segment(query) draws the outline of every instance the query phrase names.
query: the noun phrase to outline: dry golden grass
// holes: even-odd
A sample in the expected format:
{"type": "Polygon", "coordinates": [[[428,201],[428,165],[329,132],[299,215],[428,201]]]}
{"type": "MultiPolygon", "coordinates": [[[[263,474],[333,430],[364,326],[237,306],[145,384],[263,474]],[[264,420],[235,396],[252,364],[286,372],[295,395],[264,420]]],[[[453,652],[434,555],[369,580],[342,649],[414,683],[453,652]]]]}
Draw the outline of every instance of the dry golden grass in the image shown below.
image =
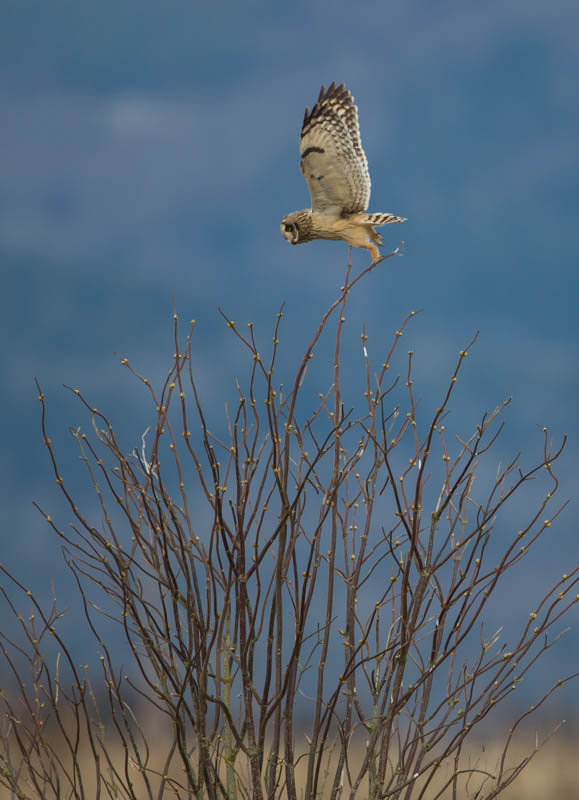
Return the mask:
{"type": "MultiPolygon", "coordinates": [[[[500,796],[505,800],[576,800],[579,796],[579,778],[578,757],[579,743],[576,739],[557,737],[539,752],[515,782],[500,796]]],[[[525,751],[519,750],[521,758],[525,751]]],[[[490,758],[488,763],[493,763],[490,758]]]]}
{"type": "MultiPolygon", "coordinates": [[[[559,735],[544,746],[513,784],[500,794],[501,800],[576,800],[579,796],[579,771],[577,763],[578,740],[559,735]]],[[[469,750],[464,752],[461,762],[462,769],[472,767],[495,775],[503,749],[499,738],[486,744],[482,742],[472,743],[469,750]]],[[[163,761],[167,751],[162,729],[157,727],[149,742],[151,747],[148,765],[151,784],[155,791],[160,783],[154,776],[163,772],[163,761]]],[[[97,784],[94,760],[83,747],[79,757],[85,798],[97,797],[97,784]]],[[[434,797],[452,776],[454,765],[452,759],[442,764],[426,795],[427,800],[434,797]]],[[[31,799],[75,797],[65,779],[59,793],[51,792],[42,795],[29,784],[20,788],[26,793],[21,796],[31,799]]],[[[512,747],[509,751],[508,766],[514,766],[533,750],[534,742],[530,737],[527,742],[512,747]]],[[[460,800],[474,798],[483,778],[478,774],[468,782],[463,781],[457,796],[460,800]]],[[[126,752],[117,746],[107,749],[122,776],[125,770],[126,752]]],[[[138,797],[146,796],[136,764],[128,767],[138,797]]],[[[298,787],[305,784],[305,760],[296,768],[296,782],[298,787]]],[[[352,748],[351,767],[353,772],[362,756],[362,748],[352,748]]],[[[480,797],[485,799],[493,790],[493,780],[487,779],[480,797]]],[[[0,800],[12,800],[16,795],[0,786],[0,800]]],[[[163,798],[186,796],[185,791],[174,793],[166,787],[163,798]]],[[[171,776],[179,783],[185,777],[176,770],[171,770],[171,776]]],[[[445,800],[454,797],[449,786],[441,797],[445,800]]],[[[361,798],[365,798],[365,787],[357,794],[361,798]]],[[[101,767],[105,776],[109,774],[103,762],[101,767]]],[[[418,796],[419,778],[414,796],[418,796]]],[[[117,797],[124,798],[125,794],[121,791],[117,797]]],[[[327,796],[330,785],[322,796],[327,796]]],[[[347,788],[343,796],[348,797],[347,788]]],[[[111,796],[105,793],[100,796],[111,796]]]]}

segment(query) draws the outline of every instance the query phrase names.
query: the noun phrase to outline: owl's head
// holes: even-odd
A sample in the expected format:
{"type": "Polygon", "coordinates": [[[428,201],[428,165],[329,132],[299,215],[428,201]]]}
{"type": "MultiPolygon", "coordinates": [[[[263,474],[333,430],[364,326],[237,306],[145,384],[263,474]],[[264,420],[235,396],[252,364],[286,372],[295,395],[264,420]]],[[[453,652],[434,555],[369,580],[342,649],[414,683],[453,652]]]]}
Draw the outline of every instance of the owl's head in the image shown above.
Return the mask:
{"type": "Polygon", "coordinates": [[[294,212],[284,217],[281,222],[280,229],[285,239],[293,245],[303,243],[309,241],[313,238],[312,233],[311,208],[294,212]]]}

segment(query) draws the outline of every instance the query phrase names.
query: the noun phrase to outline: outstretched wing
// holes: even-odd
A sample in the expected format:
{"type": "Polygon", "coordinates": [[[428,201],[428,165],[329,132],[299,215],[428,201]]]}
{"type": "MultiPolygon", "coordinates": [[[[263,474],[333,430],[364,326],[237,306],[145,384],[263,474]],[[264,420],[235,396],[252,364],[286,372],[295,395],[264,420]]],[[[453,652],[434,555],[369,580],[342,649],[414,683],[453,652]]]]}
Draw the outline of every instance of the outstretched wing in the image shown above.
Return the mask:
{"type": "Polygon", "coordinates": [[[360,139],[357,110],[352,96],[343,84],[336,86],[333,82],[328,89],[323,85],[313,110],[306,108],[301,134],[300,148],[301,156],[300,167],[310,190],[313,211],[338,214],[364,211],[368,208],[371,185],[366,157],[360,139]]]}

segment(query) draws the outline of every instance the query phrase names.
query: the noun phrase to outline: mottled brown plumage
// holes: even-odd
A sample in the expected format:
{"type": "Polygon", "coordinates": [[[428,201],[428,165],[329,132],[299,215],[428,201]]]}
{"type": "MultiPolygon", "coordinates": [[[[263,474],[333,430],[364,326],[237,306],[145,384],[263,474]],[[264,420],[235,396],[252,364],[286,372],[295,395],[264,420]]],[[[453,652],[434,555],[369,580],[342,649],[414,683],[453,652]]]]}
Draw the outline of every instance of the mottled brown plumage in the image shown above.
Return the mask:
{"type": "Polygon", "coordinates": [[[375,263],[380,257],[378,246],[383,242],[372,226],[404,221],[403,217],[382,213],[365,213],[369,204],[371,184],[366,157],[360,139],[357,110],[352,96],[342,83],[339,87],[332,83],[328,90],[323,85],[313,109],[306,108],[300,138],[300,167],[310,191],[312,208],[291,213],[281,220],[281,233],[292,244],[299,244],[315,239],[342,240],[353,246],[369,250],[375,263]]]}

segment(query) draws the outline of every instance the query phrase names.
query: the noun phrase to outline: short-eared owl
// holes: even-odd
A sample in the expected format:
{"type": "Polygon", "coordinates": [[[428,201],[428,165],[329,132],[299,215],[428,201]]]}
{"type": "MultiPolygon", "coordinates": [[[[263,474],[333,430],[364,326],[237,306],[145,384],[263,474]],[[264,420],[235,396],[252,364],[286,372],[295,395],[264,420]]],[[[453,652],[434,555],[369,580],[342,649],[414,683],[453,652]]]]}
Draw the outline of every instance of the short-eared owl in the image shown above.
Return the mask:
{"type": "Polygon", "coordinates": [[[377,246],[382,244],[381,238],[373,227],[406,220],[401,217],[385,213],[366,213],[369,204],[371,184],[366,157],[360,139],[357,110],[352,96],[343,84],[337,86],[333,82],[327,90],[324,85],[312,110],[306,109],[301,131],[300,148],[301,158],[300,167],[310,190],[312,208],[294,212],[284,217],[281,223],[281,233],[292,244],[299,244],[316,239],[341,240],[351,245],[369,250],[374,263],[381,257],[377,246]]]}

